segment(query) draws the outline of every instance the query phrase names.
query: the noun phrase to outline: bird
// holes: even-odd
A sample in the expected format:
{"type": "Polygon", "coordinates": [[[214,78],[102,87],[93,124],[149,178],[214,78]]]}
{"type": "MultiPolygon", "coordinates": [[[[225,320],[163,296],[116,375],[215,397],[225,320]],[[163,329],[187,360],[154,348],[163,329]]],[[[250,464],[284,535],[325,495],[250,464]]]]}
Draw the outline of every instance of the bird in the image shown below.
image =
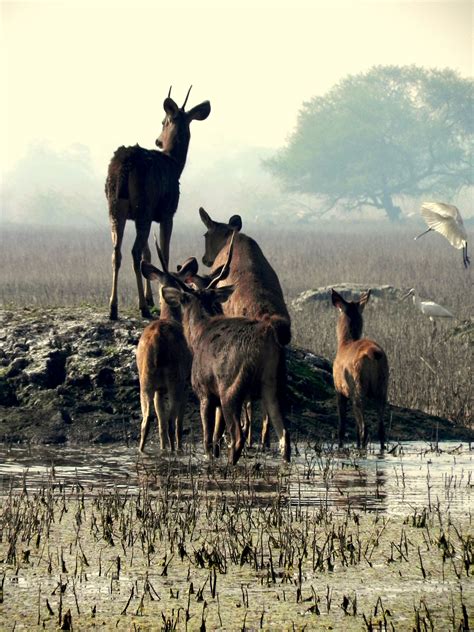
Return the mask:
{"type": "Polygon", "coordinates": [[[442,235],[457,249],[463,249],[463,264],[466,269],[470,264],[470,260],[467,253],[467,235],[459,209],[453,205],[440,202],[424,202],[421,207],[421,213],[429,228],[425,231],[413,239],[417,240],[420,237],[431,231],[436,231],[442,235]]]}
{"type": "Polygon", "coordinates": [[[456,318],[448,309],[430,300],[420,300],[414,288],[412,288],[400,299],[404,300],[413,295],[413,302],[420,312],[428,317],[433,324],[432,340],[436,334],[436,323],[435,319],[439,318],[443,318],[447,319],[452,318],[456,318]]]}

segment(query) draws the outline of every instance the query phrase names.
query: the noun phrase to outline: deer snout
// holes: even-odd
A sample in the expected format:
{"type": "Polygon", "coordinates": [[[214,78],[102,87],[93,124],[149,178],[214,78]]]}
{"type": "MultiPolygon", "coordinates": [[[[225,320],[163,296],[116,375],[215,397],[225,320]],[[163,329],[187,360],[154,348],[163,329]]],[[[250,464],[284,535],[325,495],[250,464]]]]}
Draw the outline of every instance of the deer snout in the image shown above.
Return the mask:
{"type": "Polygon", "coordinates": [[[205,254],[202,258],[202,263],[208,267],[210,267],[211,266],[213,262],[209,260],[206,256],[205,254]]]}
{"type": "Polygon", "coordinates": [[[155,142],[156,146],[161,149],[163,148],[163,142],[162,144],[161,138],[157,138],[155,142]]]}

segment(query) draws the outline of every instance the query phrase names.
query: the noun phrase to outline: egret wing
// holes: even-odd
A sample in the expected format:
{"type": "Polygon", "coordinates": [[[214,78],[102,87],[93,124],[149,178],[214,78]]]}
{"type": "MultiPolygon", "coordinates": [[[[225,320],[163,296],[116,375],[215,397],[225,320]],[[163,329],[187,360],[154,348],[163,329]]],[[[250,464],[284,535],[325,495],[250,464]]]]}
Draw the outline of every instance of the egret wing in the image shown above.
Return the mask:
{"type": "Polygon", "coordinates": [[[432,203],[424,203],[421,208],[421,213],[426,222],[429,227],[444,236],[455,248],[460,249],[467,244],[467,235],[458,208],[452,205],[434,202],[432,203]]]}
{"type": "Polygon", "coordinates": [[[454,318],[454,315],[448,310],[442,306],[432,301],[421,301],[420,305],[422,313],[426,315],[431,317],[446,318],[454,318]]]}

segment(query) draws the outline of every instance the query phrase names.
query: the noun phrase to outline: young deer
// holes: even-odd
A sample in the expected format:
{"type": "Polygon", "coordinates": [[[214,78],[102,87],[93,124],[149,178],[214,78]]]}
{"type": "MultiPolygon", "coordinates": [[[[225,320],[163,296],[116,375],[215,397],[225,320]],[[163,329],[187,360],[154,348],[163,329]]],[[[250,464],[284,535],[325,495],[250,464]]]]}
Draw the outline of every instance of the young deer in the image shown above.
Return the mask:
{"type": "MultiPolygon", "coordinates": [[[[240,232],[243,223],[239,215],[232,216],[227,223],[214,221],[204,209],[199,208],[200,216],[207,229],[205,236],[205,253],[202,260],[205,265],[212,267],[211,277],[215,274],[225,261],[227,248],[230,236],[236,232],[232,265],[226,282],[234,286],[234,292],[223,306],[224,314],[228,316],[244,316],[250,319],[270,319],[282,345],[288,345],[291,339],[291,320],[286,306],[278,277],[257,243],[250,237],[240,232]]],[[[269,436],[268,415],[264,415],[261,442],[262,446],[269,446],[269,436]]],[[[248,406],[246,415],[249,428],[249,441],[251,444],[251,407],[248,406]]],[[[279,370],[281,375],[285,375],[285,355],[284,351],[279,355],[282,366],[279,370]]]]}
{"type": "Polygon", "coordinates": [[[384,412],[387,401],[387,396],[389,373],[388,361],[385,352],[376,342],[366,338],[361,338],[363,325],[362,313],[370,295],[370,290],[361,296],[359,301],[347,301],[333,289],[331,293],[332,303],[340,312],[337,327],[337,335],[338,347],[333,366],[333,373],[339,418],[339,447],[343,446],[346,422],[347,403],[351,398],[357,425],[357,446],[367,446],[368,435],[364,420],[364,406],[368,399],[375,404],[378,415],[378,433],[381,449],[385,448],[384,412]]]}
{"type": "Polygon", "coordinates": [[[160,222],[160,240],[163,257],[167,264],[169,260],[169,246],[173,224],[173,217],[177,209],[179,197],[179,180],[185,165],[190,139],[190,124],[192,120],[205,120],[210,112],[210,102],[205,101],[186,112],[185,107],[189,94],[189,90],[181,109],[170,96],[171,89],[163,104],[166,115],[164,120],[161,134],[155,143],[161,151],[145,149],[137,145],[130,147],[121,146],[116,151],[110,162],[105,187],[105,191],[108,202],[113,245],[112,263],[113,279],[110,301],[110,319],[114,320],[118,319],[118,275],[122,257],[121,248],[126,221],[133,220],[136,226],[136,238],[132,249],[133,263],[138,288],[139,308],[144,317],[150,317],[149,307],[153,305],[151,286],[147,280],[145,292],[139,266],[142,257],[149,262],[151,257],[148,245],[148,239],[152,221],[160,222]]]}
{"type": "Polygon", "coordinates": [[[209,316],[208,304],[217,301],[225,303],[235,289],[231,286],[216,287],[227,274],[232,256],[233,238],[230,244],[228,257],[221,274],[212,280],[207,288],[198,290],[182,287],[181,291],[171,287],[163,289],[163,297],[173,307],[182,306],[184,333],[193,355],[191,378],[193,388],[200,401],[204,448],[207,456],[218,453],[218,442],[222,431],[219,418],[216,414],[220,408],[230,439],[229,462],[235,464],[239,459],[246,437],[240,421],[243,403],[261,398],[279,437],[280,449],[284,459],[290,460],[290,439],[281,410],[282,374],[282,344],[278,330],[270,317],[254,320],[243,317],[209,316]]]}
{"type": "Polygon", "coordinates": [[[161,449],[165,449],[167,445],[173,450],[182,448],[182,434],[184,410],[187,398],[187,391],[191,370],[192,358],[183,332],[180,306],[171,306],[163,299],[163,287],[179,287],[179,279],[184,279],[189,272],[187,267],[181,269],[180,274],[170,274],[158,246],[157,247],[163,271],[142,260],[142,271],[148,280],[156,280],[161,284],[160,299],[160,318],[154,321],[144,329],[137,348],[136,357],[139,375],[142,416],[141,433],[139,449],[143,453],[150,426],[153,403],[158,423],[161,449]],[[168,408],[165,404],[166,395],[168,399],[168,408]]]}

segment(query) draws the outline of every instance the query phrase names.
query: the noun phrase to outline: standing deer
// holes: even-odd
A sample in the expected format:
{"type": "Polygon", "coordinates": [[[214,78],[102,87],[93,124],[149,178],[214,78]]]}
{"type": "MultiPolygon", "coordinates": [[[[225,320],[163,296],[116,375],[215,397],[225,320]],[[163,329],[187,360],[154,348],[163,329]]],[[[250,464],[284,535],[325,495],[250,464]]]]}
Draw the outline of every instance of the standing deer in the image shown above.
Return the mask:
{"type": "Polygon", "coordinates": [[[163,272],[146,261],[142,261],[143,273],[149,281],[157,281],[161,284],[160,299],[160,318],[154,321],[144,329],[137,348],[136,357],[139,375],[142,416],[141,433],[139,449],[143,452],[150,427],[153,404],[158,422],[161,449],[164,450],[168,444],[171,450],[181,449],[184,411],[187,397],[187,386],[190,378],[192,358],[185,339],[181,322],[181,308],[169,306],[163,297],[163,287],[179,287],[179,278],[185,279],[189,269],[183,267],[179,274],[170,274],[165,261],[157,245],[160,260],[163,267],[163,272]],[[165,404],[166,396],[168,397],[168,408],[165,404]]]}
{"type": "MultiPolygon", "coordinates": [[[[199,208],[200,216],[207,229],[205,236],[205,253],[202,260],[205,265],[212,267],[211,278],[225,261],[228,242],[232,234],[236,232],[234,243],[232,265],[226,282],[234,286],[234,291],[222,307],[226,316],[244,316],[250,319],[270,319],[282,345],[288,345],[291,339],[291,320],[286,306],[278,277],[255,240],[240,232],[243,223],[239,215],[232,216],[227,223],[215,222],[204,209],[199,208]]],[[[269,444],[268,415],[264,415],[261,443],[263,447],[269,444]]],[[[285,375],[285,354],[283,350],[279,357],[282,364],[279,370],[281,375],[285,375]]],[[[249,427],[251,416],[250,407],[247,408],[247,416],[249,427]]]]}
{"type": "Polygon", "coordinates": [[[179,195],[179,179],[185,166],[190,139],[190,124],[192,120],[205,120],[210,112],[210,104],[207,100],[186,112],[185,109],[191,87],[181,109],[170,96],[171,89],[163,104],[166,115],[163,122],[162,132],[156,142],[161,151],[145,149],[136,145],[132,147],[119,146],[110,162],[105,187],[105,191],[108,202],[113,246],[112,263],[113,275],[112,290],[110,300],[110,320],[118,319],[118,275],[121,263],[121,249],[124,230],[127,219],[134,220],[136,227],[136,237],[132,250],[132,255],[138,290],[139,308],[143,317],[150,318],[149,307],[154,304],[150,282],[146,281],[145,292],[139,266],[142,257],[149,262],[151,258],[148,242],[149,233],[152,221],[160,222],[160,244],[164,259],[168,265],[169,257],[169,246],[173,224],[173,217],[178,205],[179,195]]]}
{"type": "Polygon", "coordinates": [[[200,401],[204,448],[207,455],[218,452],[218,441],[220,437],[219,416],[216,423],[216,413],[220,407],[230,439],[229,462],[235,464],[239,459],[246,437],[240,423],[242,407],[245,402],[261,398],[279,437],[280,449],[284,459],[290,460],[290,440],[281,409],[282,375],[282,349],[281,331],[270,316],[257,320],[242,317],[210,316],[206,304],[218,301],[225,303],[232,295],[235,289],[231,286],[216,287],[227,276],[232,256],[233,239],[231,239],[227,260],[220,275],[212,279],[208,287],[200,290],[183,287],[179,290],[171,287],[162,289],[164,298],[173,308],[182,305],[184,333],[193,355],[191,379],[193,388],[200,401]]]}
{"type": "Polygon", "coordinates": [[[378,415],[378,433],[381,449],[385,448],[384,412],[387,401],[389,370],[387,357],[383,349],[375,341],[365,338],[361,338],[363,326],[362,312],[370,297],[370,290],[361,296],[358,301],[347,301],[332,288],[331,293],[332,303],[340,312],[337,324],[337,335],[338,347],[333,366],[333,372],[339,419],[339,447],[343,446],[345,433],[347,404],[351,398],[357,425],[357,447],[367,446],[368,435],[364,420],[364,406],[369,399],[375,404],[378,415]]]}

